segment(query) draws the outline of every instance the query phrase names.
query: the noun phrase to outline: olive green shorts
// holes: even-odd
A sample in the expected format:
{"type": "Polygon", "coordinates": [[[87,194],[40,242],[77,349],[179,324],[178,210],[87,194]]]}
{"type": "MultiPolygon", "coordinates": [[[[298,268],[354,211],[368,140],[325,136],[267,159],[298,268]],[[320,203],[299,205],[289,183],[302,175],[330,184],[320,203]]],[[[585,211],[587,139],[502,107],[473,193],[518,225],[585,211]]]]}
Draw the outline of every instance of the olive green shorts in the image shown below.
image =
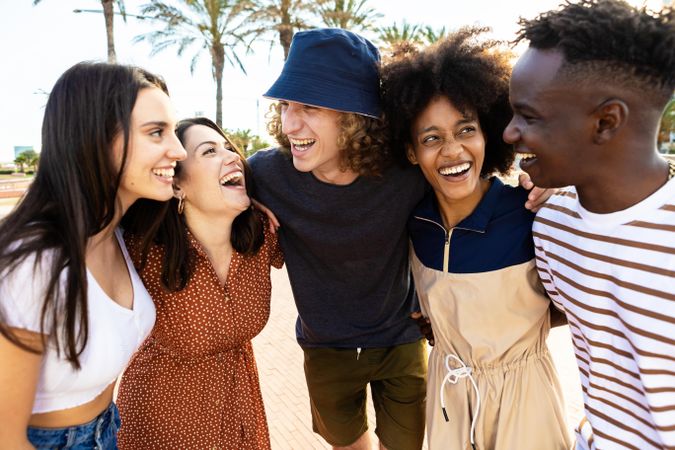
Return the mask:
{"type": "Polygon", "coordinates": [[[413,343],[384,348],[365,348],[357,355],[357,349],[325,348],[304,348],[304,367],[309,393],[314,431],[319,434],[332,446],[348,446],[355,442],[368,428],[366,408],[367,386],[370,382],[376,416],[376,433],[382,444],[389,450],[420,450],[424,439],[427,358],[425,341],[421,340],[413,343]]]}

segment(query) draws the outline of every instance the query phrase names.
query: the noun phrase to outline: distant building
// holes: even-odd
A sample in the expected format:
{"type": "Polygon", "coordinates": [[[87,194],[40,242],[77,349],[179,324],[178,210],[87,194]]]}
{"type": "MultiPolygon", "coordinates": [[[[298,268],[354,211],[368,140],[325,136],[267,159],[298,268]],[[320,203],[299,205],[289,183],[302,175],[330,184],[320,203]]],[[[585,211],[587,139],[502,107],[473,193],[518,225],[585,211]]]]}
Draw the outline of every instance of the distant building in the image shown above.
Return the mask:
{"type": "Polygon", "coordinates": [[[31,150],[34,151],[34,147],[32,146],[14,146],[14,158],[18,157],[23,152],[31,150]]]}

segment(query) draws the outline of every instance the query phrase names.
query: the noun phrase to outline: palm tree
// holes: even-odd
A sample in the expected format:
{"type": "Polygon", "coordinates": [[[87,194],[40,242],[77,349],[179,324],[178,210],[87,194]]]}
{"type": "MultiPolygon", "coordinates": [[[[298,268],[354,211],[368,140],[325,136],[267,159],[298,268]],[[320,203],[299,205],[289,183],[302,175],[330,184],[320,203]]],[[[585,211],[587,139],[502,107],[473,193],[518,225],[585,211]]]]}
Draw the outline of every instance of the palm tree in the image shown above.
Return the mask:
{"type": "Polygon", "coordinates": [[[445,26],[438,30],[433,29],[432,27],[427,25],[420,30],[421,35],[423,40],[428,44],[432,44],[440,40],[446,36],[447,32],[445,26]]]}
{"type": "MultiPolygon", "coordinates": [[[[314,9],[313,2],[306,0],[252,0],[250,7],[248,19],[250,23],[257,24],[256,35],[261,35],[273,33],[284,51],[284,61],[287,58],[293,36],[296,31],[311,28],[306,18],[307,15],[312,13],[314,9]]],[[[271,40],[271,47],[275,41],[271,40]]]]}
{"type": "Polygon", "coordinates": [[[25,156],[25,162],[33,172],[37,171],[38,166],[40,157],[38,153],[33,150],[27,150],[22,152],[20,156],[25,156]]]}
{"type": "MultiPolygon", "coordinates": [[[[114,15],[115,14],[114,7],[116,5],[124,20],[126,20],[126,14],[125,5],[123,0],[100,0],[102,7],[105,21],[107,41],[108,61],[110,63],[116,63],[116,55],[114,43],[114,35],[113,31],[114,15]]],[[[33,0],[33,6],[38,4],[43,0],[33,0]]]]}
{"type": "Polygon", "coordinates": [[[27,157],[25,156],[25,152],[20,154],[14,159],[14,163],[19,166],[19,173],[24,173],[24,165],[28,164],[27,157]]]}
{"type": "Polygon", "coordinates": [[[317,0],[314,10],[315,14],[319,16],[325,26],[332,27],[355,30],[365,30],[372,29],[376,20],[382,17],[382,15],[366,5],[368,0],[317,0]]]}
{"type": "Polygon", "coordinates": [[[401,43],[406,42],[415,44],[419,44],[423,43],[423,36],[419,25],[409,24],[404,20],[400,28],[394,21],[393,25],[382,27],[377,29],[379,42],[386,48],[392,48],[401,43]]]}
{"type": "Polygon", "coordinates": [[[271,146],[258,135],[254,135],[250,129],[241,129],[231,130],[225,129],[225,133],[238,148],[244,153],[247,158],[254,154],[258,150],[271,146]]]}
{"type": "Polygon", "coordinates": [[[246,24],[246,12],[252,3],[248,0],[180,0],[181,7],[176,7],[158,0],[153,0],[141,7],[141,14],[164,24],[164,28],[135,37],[136,42],[146,40],[152,45],[151,56],[156,54],[172,46],[177,46],[178,57],[194,44],[198,44],[198,49],[191,60],[190,69],[192,74],[203,49],[208,51],[211,57],[212,75],[216,83],[216,124],[222,126],[222,80],[225,63],[238,68],[246,75],[246,70],[236,50],[243,46],[248,53],[251,46],[244,41],[252,33],[246,24]]]}
{"type": "Polygon", "coordinates": [[[228,129],[224,129],[225,134],[245,155],[247,151],[252,137],[252,133],[250,129],[238,129],[234,130],[228,129]]]}

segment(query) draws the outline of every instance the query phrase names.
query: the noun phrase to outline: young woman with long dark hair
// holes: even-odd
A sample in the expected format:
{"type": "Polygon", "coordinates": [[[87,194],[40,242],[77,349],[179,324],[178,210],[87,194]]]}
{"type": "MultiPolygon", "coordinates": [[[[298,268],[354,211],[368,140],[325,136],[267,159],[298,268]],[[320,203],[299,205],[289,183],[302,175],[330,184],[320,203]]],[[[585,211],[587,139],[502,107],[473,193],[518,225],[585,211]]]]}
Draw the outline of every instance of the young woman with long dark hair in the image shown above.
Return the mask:
{"type": "Polygon", "coordinates": [[[253,179],[248,163],[219,127],[208,118],[182,120],[175,131],[188,152],[187,159],[176,166],[174,186],[175,198],[170,202],[140,201],[128,212],[124,222],[129,251],[157,308],[157,322],[150,336],[139,350],[122,377],[118,399],[122,421],[118,442],[121,449],[174,448],[270,449],[270,442],[251,340],[263,329],[269,317],[271,288],[270,265],[280,267],[284,261],[275,236],[266,225],[267,219],[251,207],[253,179]]]}
{"type": "Polygon", "coordinates": [[[115,448],[119,418],[112,400],[114,382],[151,329],[155,319],[155,309],[126,252],[118,224],[128,208],[140,197],[166,202],[172,195],[173,167],[186,154],[174,132],[176,122],[164,82],[159,77],[135,67],[97,63],[79,63],[65,72],[51,91],[43,120],[41,158],[36,178],[16,208],[0,222],[0,396],[0,438],[3,448],[115,448]]]}

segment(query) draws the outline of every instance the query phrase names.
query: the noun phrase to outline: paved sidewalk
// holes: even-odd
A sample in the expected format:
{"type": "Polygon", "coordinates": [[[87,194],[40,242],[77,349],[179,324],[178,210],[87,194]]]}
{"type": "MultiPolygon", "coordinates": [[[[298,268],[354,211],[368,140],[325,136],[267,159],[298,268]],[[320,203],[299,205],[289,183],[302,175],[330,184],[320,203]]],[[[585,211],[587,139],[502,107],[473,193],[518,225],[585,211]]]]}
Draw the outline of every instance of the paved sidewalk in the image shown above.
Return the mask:
{"type": "MultiPolygon", "coordinates": [[[[294,327],[296,316],[296,311],[286,271],[272,269],[273,290],[270,320],[264,330],[253,342],[270,431],[273,450],[286,450],[327,449],[331,448],[317,435],[312,432],[309,402],[304,376],[302,351],[295,341],[294,327]]],[[[577,369],[567,326],[552,330],[548,343],[559,373],[566,403],[570,432],[582,415],[582,402],[577,369]]],[[[372,404],[368,412],[370,419],[370,433],[374,429],[372,404]]],[[[377,442],[373,434],[373,443],[377,442]]]]}

